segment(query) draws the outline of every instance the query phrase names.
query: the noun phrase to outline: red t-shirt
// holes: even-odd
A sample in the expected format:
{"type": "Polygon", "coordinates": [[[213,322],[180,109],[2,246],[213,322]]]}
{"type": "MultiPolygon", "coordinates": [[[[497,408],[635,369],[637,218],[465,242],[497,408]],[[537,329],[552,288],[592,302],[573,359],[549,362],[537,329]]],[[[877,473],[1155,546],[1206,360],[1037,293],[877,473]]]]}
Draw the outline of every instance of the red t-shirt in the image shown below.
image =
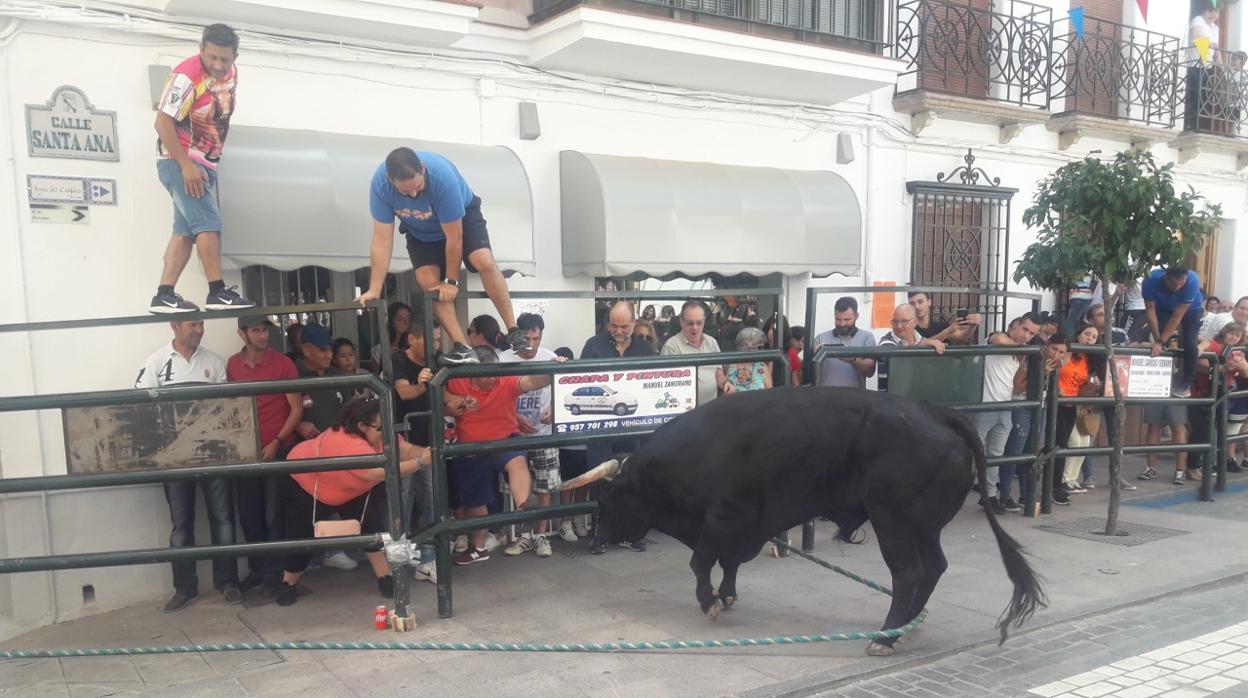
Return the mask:
{"type": "Polygon", "coordinates": [[[519,376],[501,376],[491,390],[487,392],[478,390],[473,384],[471,379],[455,379],[450,381],[447,389],[451,394],[475,398],[479,408],[456,417],[456,428],[459,442],[472,442],[504,439],[520,432],[516,412],[516,402],[521,394],[519,376]]]}
{"type": "MultiPolygon", "coordinates": [[[[290,476],[307,492],[314,495],[318,502],[329,505],[341,505],[364,494],[381,482],[367,479],[363,475],[377,468],[367,468],[355,470],[329,471],[314,473],[294,473],[290,476]]],[[[366,455],[373,455],[380,452],[361,436],[343,431],[335,427],[310,440],[299,443],[289,453],[288,460],[366,455]]]]}
{"type": "Polygon", "coordinates": [[[790,347],[787,353],[791,372],[796,372],[800,374],[802,370],[802,362],[801,353],[794,347],[790,347]]]}
{"type": "MultiPolygon", "coordinates": [[[[1211,394],[1211,374],[1197,371],[1194,381],[1192,393],[1192,397],[1209,397],[1211,394]]],[[[1208,351],[1220,356],[1225,348],[1216,340],[1210,340],[1209,344],[1208,351]]],[[[1227,376],[1228,387],[1234,384],[1234,376],[1227,376]]]]}
{"type": "MultiPolygon", "coordinates": [[[[250,366],[246,363],[243,352],[231,356],[227,363],[227,379],[231,382],[263,381],[293,379],[298,377],[294,363],[287,357],[270,346],[255,366],[250,366]]],[[[262,446],[275,439],[292,411],[285,393],[255,396],[260,442],[262,446]]],[[[292,435],[284,444],[294,439],[292,435]]]]}

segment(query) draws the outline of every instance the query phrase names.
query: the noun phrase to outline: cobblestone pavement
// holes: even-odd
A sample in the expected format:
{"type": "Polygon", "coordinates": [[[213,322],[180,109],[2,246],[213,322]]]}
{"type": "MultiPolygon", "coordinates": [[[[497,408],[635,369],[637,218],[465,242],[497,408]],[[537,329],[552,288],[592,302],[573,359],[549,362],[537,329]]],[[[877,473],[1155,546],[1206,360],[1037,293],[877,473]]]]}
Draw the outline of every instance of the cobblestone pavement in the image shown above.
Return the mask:
{"type": "Polygon", "coordinates": [[[1126,698],[1228,696],[1248,696],[1248,672],[1240,662],[1248,662],[1248,625],[1238,625],[1248,621],[1248,581],[1243,580],[1188,594],[1172,594],[1143,605],[1057,624],[1013,637],[1003,646],[983,646],[919,666],[827,688],[815,695],[851,698],[930,698],[956,696],[1119,696],[1126,698]]]}

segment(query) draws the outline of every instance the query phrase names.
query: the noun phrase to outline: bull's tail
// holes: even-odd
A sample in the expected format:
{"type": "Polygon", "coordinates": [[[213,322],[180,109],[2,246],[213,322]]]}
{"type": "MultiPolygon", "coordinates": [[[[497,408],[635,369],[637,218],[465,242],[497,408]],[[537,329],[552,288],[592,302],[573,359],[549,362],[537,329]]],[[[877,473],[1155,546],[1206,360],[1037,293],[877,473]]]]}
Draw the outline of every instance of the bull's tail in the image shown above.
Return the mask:
{"type": "MultiPolygon", "coordinates": [[[[1013,584],[1013,593],[1009,604],[999,617],[997,627],[1000,632],[1001,644],[1005,641],[1011,628],[1017,629],[1039,609],[1047,605],[1047,599],[1039,579],[1024,556],[1021,545],[1003,529],[989,505],[987,497],[983,496],[980,501],[995,538],[1008,576],[1013,584]]],[[[972,452],[975,471],[982,488],[986,489],[986,457],[984,446],[969,419],[965,415],[949,410],[947,424],[960,435],[972,452]]]]}

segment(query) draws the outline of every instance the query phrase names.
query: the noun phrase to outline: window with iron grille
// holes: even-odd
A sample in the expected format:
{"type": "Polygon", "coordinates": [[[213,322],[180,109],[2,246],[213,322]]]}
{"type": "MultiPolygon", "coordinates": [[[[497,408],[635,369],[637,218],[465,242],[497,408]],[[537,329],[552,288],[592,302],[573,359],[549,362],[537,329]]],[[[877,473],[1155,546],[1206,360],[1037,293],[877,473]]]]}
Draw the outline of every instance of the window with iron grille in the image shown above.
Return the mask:
{"type": "Polygon", "coordinates": [[[947,174],[939,174],[936,181],[910,181],[906,190],[913,196],[911,285],[965,288],[965,292],[943,292],[931,294],[933,317],[949,319],[961,308],[984,315],[983,334],[1004,330],[1007,322],[1004,298],[983,293],[1008,291],[1010,206],[1017,189],[1001,187],[999,179],[989,177],[983,169],[975,166],[973,155],[969,150],[962,166],[947,174]]]}

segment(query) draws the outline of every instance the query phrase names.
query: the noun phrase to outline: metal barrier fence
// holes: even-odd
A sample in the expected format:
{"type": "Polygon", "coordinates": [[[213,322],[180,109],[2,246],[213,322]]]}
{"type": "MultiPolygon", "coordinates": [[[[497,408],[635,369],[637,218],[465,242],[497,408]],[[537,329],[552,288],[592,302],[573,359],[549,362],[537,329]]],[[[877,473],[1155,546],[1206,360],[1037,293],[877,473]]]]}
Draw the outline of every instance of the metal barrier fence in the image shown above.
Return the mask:
{"type": "MultiPolygon", "coordinates": [[[[292,460],[97,474],[74,474],[0,479],[0,494],[180,481],[216,477],[234,477],[354,469],[370,466],[384,467],[388,510],[388,533],[339,537],[154,549],[124,550],[0,559],[0,574],[252,556],[256,557],[333,550],[380,550],[405,545],[394,422],[393,397],[390,387],[373,375],[311,377],[291,380],[176,386],[151,389],[133,389],[0,397],[0,413],[79,407],[121,405],[218,398],[247,397],[275,393],[364,388],[372,391],[380,401],[384,450],[378,455],[292,460]]],[[[360,310],[360,305],[352,304],[319,304],[223,311],[202,311],[160,316],[138,316],[0,325],[0,333],[27,332],[148,324],[315,311],[360,310]]],[[[396,617],[409,620],[409,571],[399,564],[394,570],[396,617]]],[[[375,318],[384,315],[384,305],[377,301],[371,305],[375,318]]]]}
{"type": "MultiPolygon", "coordinates": [[[[438,370],[430,384],[430,435],[434,509],[434,525],[413,535],[412,546],[433,539],[436,557],[438,612],[440,617],[447,618],[453,614],[453,593],[450,536],[480,529],[596,512],[597,502],[565,504],[456,520],[450,517],[447,474],[447,459],[504,451],[521,451],[626,439],[652,433],[656,427],[614,429],[608,432],[516,437],[502,440],[446,444],[443,426],[445,407],[442,389],[450,379],[501,376],[550,375],[599,371],[690,367],[745,362],[778,362],[787,368],[786,352],[778,350],[661,356],[641,358],[580,359],[565,363],[551,361],[457,366],[438,370]]],[[[782,288],[662,291],[554,292],[511,292],[512,299],[645,300],[720,298],[728,296],[775,296],[778,311],[783,312],[785,294],[782,288]]],[[[421,315],[426,346],[434,347],[433,304],[436,294],[424,294],[421,315]]],[[[484,293],[460,291],[459,297],[487,299],[484,293]]],[[[786,369],[778,383],[782,386],[788,377],[786,369]]]]}

